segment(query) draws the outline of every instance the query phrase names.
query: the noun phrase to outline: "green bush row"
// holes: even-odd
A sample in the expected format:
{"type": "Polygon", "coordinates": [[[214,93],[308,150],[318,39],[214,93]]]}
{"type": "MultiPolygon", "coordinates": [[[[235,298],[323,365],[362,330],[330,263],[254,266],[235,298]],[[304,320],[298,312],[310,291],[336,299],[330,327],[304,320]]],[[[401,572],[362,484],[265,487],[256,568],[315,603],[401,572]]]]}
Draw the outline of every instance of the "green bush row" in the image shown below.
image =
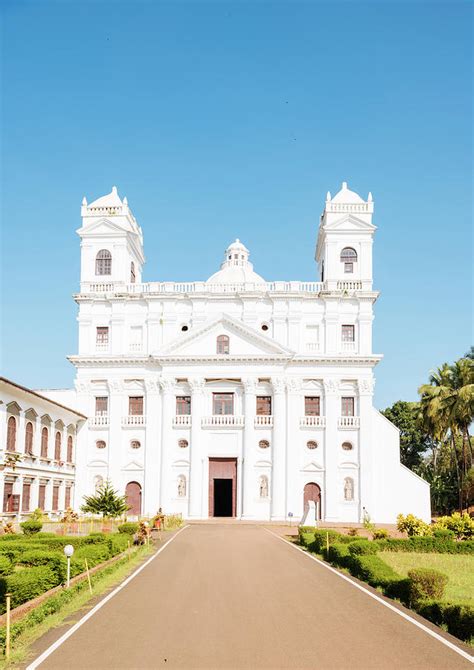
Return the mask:
{"type": "Polygon", "coordinates": [[[472,606],[432,601],[423,601],[417,604],[416,609],[419,614],[438,626],[444,625],[451,634],[464,641],[471,642],[474,637],[474,609],[472,606]]]}
{"type": "Polygon", "coordinates": [[[416,552],[431,553],[429,552],[456,554],[470,554],[474,553],[474,541],[470,540],[456,542],[451,539],[443,537],[427,536],[416,536],[406,539],[389,538],[384,540],[378,540],[373,542],[378,546],[378,551],[411,552],[416,552]]]}
{"type": "Polygon", "coordinates": [[[25,569],[8,576],[0,578],[0,613],[4,613],[6,608],[5,597],[5,593],[11,593],[11,607],[14,608],[42,594],[55,586],[59,583],[57,573],[50,567],[43,565],[38,566],[25,569]]]}
{"type": "Polygon", "coordinates": [[[132,535],[136,533],[138,530],[139,524],[136,522],[126,522],[118,526],[118,531],[119,533],[132,535]]]}

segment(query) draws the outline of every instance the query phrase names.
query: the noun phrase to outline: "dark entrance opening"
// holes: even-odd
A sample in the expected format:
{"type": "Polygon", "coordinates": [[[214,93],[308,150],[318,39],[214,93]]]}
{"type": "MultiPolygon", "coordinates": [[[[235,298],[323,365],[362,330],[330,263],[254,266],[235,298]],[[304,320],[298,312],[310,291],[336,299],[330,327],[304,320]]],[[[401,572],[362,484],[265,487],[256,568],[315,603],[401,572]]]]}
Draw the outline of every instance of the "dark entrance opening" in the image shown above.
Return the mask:
{"type": "Polygon", "coordinates": [[[231,479],[214,479],[214,504],[213,517],[233,517],[232,483],[234,481],[231,479]]]}

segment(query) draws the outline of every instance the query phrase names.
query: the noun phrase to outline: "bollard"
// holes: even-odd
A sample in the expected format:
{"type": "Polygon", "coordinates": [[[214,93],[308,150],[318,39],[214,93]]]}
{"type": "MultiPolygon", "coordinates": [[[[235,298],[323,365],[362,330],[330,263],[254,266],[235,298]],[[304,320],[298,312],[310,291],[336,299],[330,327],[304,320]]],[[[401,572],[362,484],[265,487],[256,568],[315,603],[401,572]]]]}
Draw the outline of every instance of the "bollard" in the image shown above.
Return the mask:
{"type": "Polygon", "coordinates": [[[11,594],[7,592],[6,597],[6,633],[5,652],[5,656],[8,661],[10,654],[10,614],[11,594]]]}
{"type": "Polygon", "coordinates": [[[85,559],[85,564],[88,581],[89,589],[91,596],[92,594],[92,588],[91,581],[88,564],[87,559],[85,559]]]}

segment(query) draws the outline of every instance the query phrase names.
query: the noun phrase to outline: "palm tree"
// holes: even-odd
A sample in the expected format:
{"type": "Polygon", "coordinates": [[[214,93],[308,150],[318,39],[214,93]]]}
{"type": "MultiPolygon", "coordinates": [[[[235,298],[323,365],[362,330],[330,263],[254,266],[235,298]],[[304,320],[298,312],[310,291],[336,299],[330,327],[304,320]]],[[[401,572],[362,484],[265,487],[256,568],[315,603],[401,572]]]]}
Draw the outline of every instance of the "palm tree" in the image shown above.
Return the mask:
{"type": "Polygon", "coordinates": [[[452,448],[453,465],[455,466],[458,485],[460,512],[463,508],[463,482],[472,464],[472,447],[470,441],[469,426],[474,417],[474,361],[464,357],[450,366],[446,363],[435,372],[430,375],[429,384],[422,385],[419,389],[421,414],[421,422],[426,431],[436,440],[449,440],[452,448]],[[456,439],[458,435],[462,436],[461,450],[457,450],[456,439]]]}

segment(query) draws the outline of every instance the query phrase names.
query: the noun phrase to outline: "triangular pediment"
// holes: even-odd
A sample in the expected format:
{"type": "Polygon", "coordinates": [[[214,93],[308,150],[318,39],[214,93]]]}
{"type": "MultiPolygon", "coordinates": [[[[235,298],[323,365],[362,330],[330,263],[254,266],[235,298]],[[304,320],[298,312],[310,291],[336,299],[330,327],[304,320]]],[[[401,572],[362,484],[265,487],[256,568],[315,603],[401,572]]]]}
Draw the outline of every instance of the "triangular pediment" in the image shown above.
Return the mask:
{"type": "Polygon", "coordinates": [[[143,469],[143,464],[141,464],[136,461],[130,461],[129,463],[122,468],[122,470],[127,471],[142,471],[143,469]]]}
{"type": "Polygon", "coordinates": [[[99,237],[111,235],[115,237],[120,234],[134,233],[129,227],[125,227],[105,217],[92,222],[91,224],[84,226],[77,231],[81,235],[87,234],[87,236],[95,236],[99,237]]]}
{"type": "Polygon", "coordinates": [[[229,338],[229,354],[219,354],[218,357],[224,361],[226,358],[252,356],[266,356],[291,357],[294,353],[267,336],[261,334],[253,328],[225,314],[223,314],[193,329],[177,338],[156,353],[160,356],[217,356],[217,336],[224,335],[229,338]]]}
{"type": "Polygon", "coordinates": [[[336,220],[324,225],[324,231],[357,232],[372,232],[376,230],[376,226],[359,218],[351,213],[346,213],[336,220]]]}
{"type": "Polygon", "coordinates": [[[107,461],[98,459],[94,459],[96,460],[93,460],[88,463],[88,467],[107,467],[107,461]]]}
{"type": "Polygon", "coordinates": [[[313,461],[305,465],[302,469],[302,471],[307,472],[315,472],[323,470],[323,468],[321,464],[317,462],[313,461]]]}

